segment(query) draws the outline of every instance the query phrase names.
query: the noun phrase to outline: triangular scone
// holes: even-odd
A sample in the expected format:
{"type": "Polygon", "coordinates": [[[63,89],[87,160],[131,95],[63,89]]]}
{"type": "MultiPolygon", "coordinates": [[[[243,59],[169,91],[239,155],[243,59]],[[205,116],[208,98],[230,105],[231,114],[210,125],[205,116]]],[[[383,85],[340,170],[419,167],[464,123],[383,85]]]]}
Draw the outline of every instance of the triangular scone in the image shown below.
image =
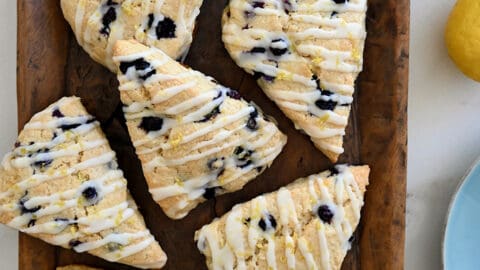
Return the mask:
{"type": "Polygon", "coordinates": [[[140,268],[161,268],[168,259],[159,245],[146,227],[145,223],[127,189],[127,182],[117,164],[115,154],[111,149],[99,124],[84,108],[79,98],[70,97],[61,99],[33,117],[20,134],[13,150],[5,156],[0,167],[0,222],[51,244],[69,248],[79,252],[86,252],[109,261],[126,264],[140,268]]]}
{"type": "Polygon", "coordinates": [[[173,58],[177,59],[185,55],[190,47],[196,19],[199,13],[203,0],[83,0],[61,0],[61,6],[65,17],[75,33],[78,42],[93,59],[107,67],[112,71],[117,70],[112,60],[112,49],[116,41],[122,39],[135,39],[145,44],[160,48],[173,58]]]}
{"type": "Polygon", "coordinates": [[[223,15],[223,40],[227,50],[238,65],[254,76],[268,97],[273,100],[294,123],[296,128],[305,131],[318,148],[335,163],[343,151],[343,138],[348,121],[357,76],[362,69],[364,41],[366,36],[365,21],[367,5],[367,0],[347,0],[267,1],[231,0],[223,15]]]}
{"type": "Polygon", "coordinates": [[[368,184],[369,166],[351,167],[341,165],[330,171],[300,179],[289,185],[275,192],[260,196],[248,202],[237,205],[228,213],[197,231],[195,237],[199,249],[206,257],[208,269],[340,269],[343,260],[351,246],[352,236],[360,220],[361,209],[364,203],[364,193],[368,184]]]}
{"type": "Polygon", "coordinates": [[[242,99],[238,92],[219,85],[213,79],[193,70],[186,68],[157,49],[144,46],[135,41],[118,41],[114,49],[114,60],[119,67],[118,74],[120,93],[130,135],[143,166],[143,171],[154,199],[171,219],[181,219],[200,203],[217,195],[238,190],[270,166],[274,159],[278,156],[286,142],[286,136],[281,133],[275,124],[266,117],[258,108],[242,99]]]}

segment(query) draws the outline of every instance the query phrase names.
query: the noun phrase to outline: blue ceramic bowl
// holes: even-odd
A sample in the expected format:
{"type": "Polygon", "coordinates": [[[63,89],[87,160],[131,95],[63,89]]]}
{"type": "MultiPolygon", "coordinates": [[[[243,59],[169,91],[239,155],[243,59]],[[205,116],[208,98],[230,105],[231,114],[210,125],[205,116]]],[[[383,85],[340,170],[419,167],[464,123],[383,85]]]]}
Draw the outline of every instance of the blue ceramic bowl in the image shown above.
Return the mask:
{"type": "Polygon", "coordinates": [[[447,218],[447,224],[445,230],[443,249],[443,262],[445,270],[480,270],[480,160],[478,160],[470,170],[460,185],[452,200],[447,218]]]}

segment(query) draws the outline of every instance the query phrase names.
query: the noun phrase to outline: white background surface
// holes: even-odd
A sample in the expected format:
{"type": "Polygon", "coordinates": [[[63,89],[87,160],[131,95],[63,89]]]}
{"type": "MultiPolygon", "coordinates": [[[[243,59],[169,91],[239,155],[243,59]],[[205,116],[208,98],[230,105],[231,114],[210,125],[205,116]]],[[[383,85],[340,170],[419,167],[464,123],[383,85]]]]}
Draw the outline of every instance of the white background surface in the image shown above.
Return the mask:
{"type": "MultiPolygon", "coordinates": [[[[465,78],[453,65],[447,56],[443,40],[443,31],[447,16],[455,0],[411,0],[412,13],[411,26],[409,115],[409,159],[407,216],[406,269],[413,270],[441,270],[441,246],[444,218],[452,193],[468,167],[480,154],[480,124],[478,120],[480,113],[480,85],[465,78]]],[[[0,150],[2,154],[8,151],[15,140],[16,132],[16,95],[15,91],[16,51],[16,0],[0,0],[0,81],[3,85],[0,89],[0,150]]],[[[0,226],[0,270],[17,270],[17,233],[0,226]]]]}

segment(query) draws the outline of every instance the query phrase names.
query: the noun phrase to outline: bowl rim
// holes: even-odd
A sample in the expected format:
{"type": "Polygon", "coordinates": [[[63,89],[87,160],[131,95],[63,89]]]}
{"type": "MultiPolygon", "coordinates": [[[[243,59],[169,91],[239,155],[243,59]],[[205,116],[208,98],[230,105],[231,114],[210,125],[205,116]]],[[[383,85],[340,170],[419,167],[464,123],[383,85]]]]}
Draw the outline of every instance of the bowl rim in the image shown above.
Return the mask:
{"type": "Polygon", "coordinates": [[[450,200],[448,207],[447,212],[444,219],[443,233],[442,246],[442,269],[447,270],[446,267],[446,244],[445,246],[449,226],[449,222],[451,217],[452,211],[455,205],[458,198],[460,192],[466,184],[467,180],[471,179],[470,177],[476,168],[480,166],[480,157],[478,157],[469,168],[463,176],[457,186],[450,200]]]}

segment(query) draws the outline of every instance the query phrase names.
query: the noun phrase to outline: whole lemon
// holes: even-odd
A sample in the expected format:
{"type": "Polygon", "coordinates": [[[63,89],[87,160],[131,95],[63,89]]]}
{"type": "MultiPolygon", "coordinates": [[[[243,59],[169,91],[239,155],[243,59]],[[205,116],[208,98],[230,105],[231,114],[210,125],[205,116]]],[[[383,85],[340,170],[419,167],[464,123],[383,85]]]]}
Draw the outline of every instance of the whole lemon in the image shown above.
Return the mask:
{"type": "Polygon", "coordinates": [[[463,73],[475,80],[480,82],[480,0],[458,0],[450,15],[447,25],[445,38],[448,51],[450,56],[463,73]]]}

